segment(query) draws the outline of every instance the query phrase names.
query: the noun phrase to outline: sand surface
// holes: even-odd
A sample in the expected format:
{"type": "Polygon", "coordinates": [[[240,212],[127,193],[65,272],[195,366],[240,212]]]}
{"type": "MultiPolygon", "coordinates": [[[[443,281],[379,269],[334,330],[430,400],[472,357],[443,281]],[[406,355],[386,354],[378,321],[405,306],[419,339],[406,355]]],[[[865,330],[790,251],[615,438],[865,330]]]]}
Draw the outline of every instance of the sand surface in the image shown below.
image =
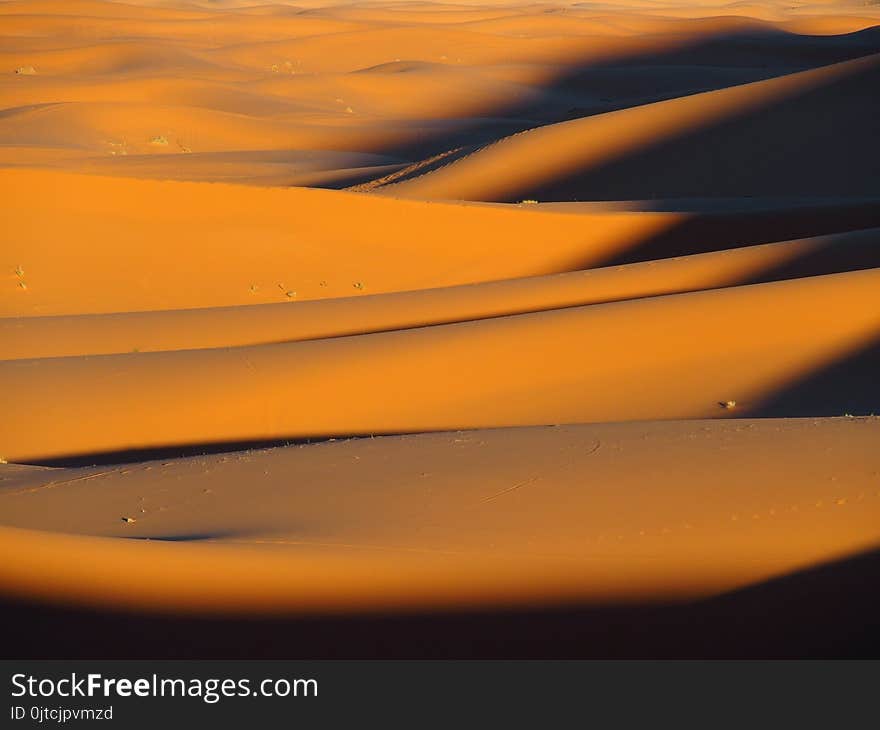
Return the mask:
{"type": "Polygon", "coordinates": [[[880,546],[880,125],[880,5],[866,2],[531,3],[158,1],[4,0],[0,3],[0,458],[0,554],[0,596],[5,604],[142,616],[300,619],[581,605],[692,604],[872,551],[880,546]]]}

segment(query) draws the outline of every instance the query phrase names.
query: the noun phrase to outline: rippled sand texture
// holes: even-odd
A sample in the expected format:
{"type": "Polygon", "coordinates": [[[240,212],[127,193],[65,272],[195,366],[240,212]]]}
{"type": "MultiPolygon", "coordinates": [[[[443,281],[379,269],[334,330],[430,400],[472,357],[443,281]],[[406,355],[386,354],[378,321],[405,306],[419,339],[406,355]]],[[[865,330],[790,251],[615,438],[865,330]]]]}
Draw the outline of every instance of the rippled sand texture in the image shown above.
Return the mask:
{"type": "Polygon", "coordinates": [[[781,625],[808,625],[800,611],[826,603],[836,627],[811,621],[809,633],[766,636],[746,646],[751,654],[850,654],[878,645],[877,548],[880,545],[880,7],[875,3],[773,1],[680,5],[644,1],[572,4],[0,1],[0,616],[11,647],[23,624],[47,637],[20,652],[83,654],[79,636],[91,624],[114,627],[94,653],[156,657],[188,653],[160,625],[192,638],[194,653],[414,656],[445,654],[432,645],[441,622],[479,613],[521,622],[445,624],[447,655],[732,655],[709,615],[727,630],[736,614],[741,636],[760,634],[762,615],[781,625]],[[113,646],[114,631],[154,631],[149,647],[113,646]],[[688,619],[633,618],[629,610],[687,611],[688,619]],[[271,649],[252,632],[259,621],[275,621],[271,649]],[[546,617],[561,607],[582,612],[564,626],[546,617]]]}

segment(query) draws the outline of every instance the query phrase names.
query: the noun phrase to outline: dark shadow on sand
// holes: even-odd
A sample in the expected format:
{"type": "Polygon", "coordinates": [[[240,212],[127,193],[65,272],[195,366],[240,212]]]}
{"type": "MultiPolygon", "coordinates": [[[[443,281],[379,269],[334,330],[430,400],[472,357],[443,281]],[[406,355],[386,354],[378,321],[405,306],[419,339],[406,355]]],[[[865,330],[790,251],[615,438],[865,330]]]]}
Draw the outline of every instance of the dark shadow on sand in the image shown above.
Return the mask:
{"type": "MultiPolygon", "coordinates": [[[[766,27],[735,30],[692,38],[681,38],[678,45],[649,52],[625,54],[614,58],[570,63],[522,100],[511,101],[486,111],[482,116],[463,120],[446,120],[434,130],[429,123],[403,122],[422,128],[409,141],[361,150],[414,164],[438,154],[463,147],[467,153],[512,134],[536,127],[785,75],[880,52],[880,26],[833,36],[800,35],[766,27]]],[[[552,197],[550,193],[511,195],[511,200],[536,197],[540,200],[633,199],[632,195],[621,196],[615,191],[594,190],[585,185],[582,196],[566,194],[552,197]]],[[[663,197],[663,190],[637,176],[647,194],[634,197],[663,197]]],[[[359,180],[354,177],[322,187],[336,188],[369,182],[372,176],[368,174],[359,180]]],[[[402,179],[421,174],[431,168],[427,166],[402,179]]]]}
{"type": "Polygon", "coordinates": [[[598,605],[547,606],[528,610],[495,610],[482,612],[309,618],[212,618],[192,616],[165,616],[44,606],[5,599],[0,606],[0,639],[6,656],[20,658],[118,658],[122,659],[213,658],[825,658],[877,658],[880,654],[880,551],[873,551],[807,569],[718,597],[688,604],[598,605]]]}

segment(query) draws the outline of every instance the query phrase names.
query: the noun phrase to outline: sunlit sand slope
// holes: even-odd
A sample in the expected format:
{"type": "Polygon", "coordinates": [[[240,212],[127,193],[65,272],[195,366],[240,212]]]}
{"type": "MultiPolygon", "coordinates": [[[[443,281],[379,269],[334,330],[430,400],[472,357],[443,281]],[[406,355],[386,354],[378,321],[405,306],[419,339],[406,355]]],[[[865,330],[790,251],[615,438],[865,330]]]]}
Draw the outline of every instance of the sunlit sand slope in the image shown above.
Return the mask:
{"type": "Polygon", "coordinates": [[[462,204],[399,200],[335,191],[244,187],[239,185],[144,181],[41,171],[0,171],[0,191],[5,207],[0,313],[1,317],[143,311],[301,301],[430,288],[573,271],[633,260],[645,260],[880,226],[880,198],[746,201],[746,205],[714,208],[700,201],[648,202],[578,209],[462,204]]]}
{"type": "Polygon", "coordinates": [[[48,357],[213,348],[310,340],[476,320],[674,293],[870,268],[880,263],[880,228],[851,232],[577,272],[389,294],[319,300],[292,306],[286,303],[232,307],[88,315],[0,318],[0,360],[48,357]]]}
{"type": "Polygon", "coordinates": [[[8,461],[36,461],[84,453],[255,440],[635,419],[702,417],[759,413],[805,380],[843,362],[843,373],[786,406],[783,415],[808,415],[811,409],[836,408],[840,414],[865,405],[875,390],[863,371],[876,366],[880,313],[876,305],[880,269],[565,309],[383,333],[250,347],[0,361],[7,406],[17,417],[0,432],[8,461]]]}
{"type": "Polygon", "coordinates": [[[876,484],[878,419],[812,419],[800,421],[762,420],[613,424],[392,437],[93,469],[0,469],[0,524],[0,545],[19,559],[0,564],[0,581],[16,595],[91,604],[208,612],[341,612],[409,607],[444,607],[584,600],[690,599],[742,586],[825,559],[875,546],[880,538],[880,501],[876,484]]]}

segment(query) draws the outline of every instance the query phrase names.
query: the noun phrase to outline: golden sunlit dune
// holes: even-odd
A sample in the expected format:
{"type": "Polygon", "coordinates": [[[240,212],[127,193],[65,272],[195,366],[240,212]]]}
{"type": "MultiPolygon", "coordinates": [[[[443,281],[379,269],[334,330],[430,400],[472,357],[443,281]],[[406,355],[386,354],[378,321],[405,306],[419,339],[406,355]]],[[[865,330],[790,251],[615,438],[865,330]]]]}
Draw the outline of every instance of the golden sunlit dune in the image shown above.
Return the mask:
{"type": "Polygon", "coordinates": [[[870,267],[879,262],[880,228],[856,231],[631,264],[558,274],[387,294],[312,300],[293,307],[286,303],[229,307],[95,314],[0,318],[0,360],[212,348],[313,340],[484,319],[750,283],[766,282],[870,267]]]}
{"type": "MultiPolygon", "coordinates": [[[[777,655],[859,655],[857,636],[878,636],[868,610],[880,543],[880,380],[880,5],[837,1],[661,4],[639,0],[604,3],[261,2],[242,0],[1,0],[0,5],[0,388],[0,552],[0,626],[33,626],[46,644],[80,656],[77,635],[130,621],[153,637],[142,655],[185,655],[174,635],[190,637],[193,647],[278,656],[304,637],[312,655],[345,655],[329,646],[336,632],[360,633],[354,654],[432,656],[432,630],[470,611],[490,618],[497,642],[474,622],[447,653],[498,656],[732,655],[740,638],[742,650],[777,655]],[[867,606],[845,637],[831,622],[809,624],[817,643],[785,643],[755,617],[730,628],[730,644],[717,629],[751,599],[782,623],[831,597],[842,606],[867,606]],[[687,615],[633,633],[627,612],[652,606],[687,615]],[[580,638],[555,627],[558,608],[580,611],[580,638]],[[417,642],[400,625],[433,620],[417,642]],[[253,642],[269,619],[275,648],[253,642]],[[529,611],[525,624],[500,621],[510,611],[529,611]]],[[[110,628],[96,654],[118,655],[110,628]]]]}
{"type": "Polygon", "coordinates": [[[798,421],[671,422],[478,431],[361,440],[104,468],[9,471],[10,485],[0,489],[1,523],[27,529],[0,528],[0,544],[25,552],[22,559],[0,567],[0,576],[9,589],[89,603],[210,611],[296,612],[378,610],[402,606],[474,606],[486,601],[629,600],[659,596],[681,600],[728,590],[831,556],[846,554],[873,545],[880,508],[877,490],[866,488],[877,467],[877,419],[813,419],[798,421]],[[652,473],[664,473],[665,483],[651,482],[652,473]],[[101,564],[100,577],[88,566],[101,564]]]}
{"type": "MultiPolygon", "coordinates": [[[[382,333],[245,347],[8,361],[0,363],[7,407],[16,413],[16,428],[4,434],[6,460],[29,462],[83,454],[198,444],[564,423],[755,414],[803,378],[866,349],[872,367],[879,363],[873,348],[880,333],[880,311],[875,307],[880,271],[873,270],[563,309],[382,333]],[[722,408],[728,400],[736,400],[737,409],[722,408]]],[[[840,379],[780,415],[806,415],[817,400],[849,406],[854,375],[846,372],[840,379]]]]}

